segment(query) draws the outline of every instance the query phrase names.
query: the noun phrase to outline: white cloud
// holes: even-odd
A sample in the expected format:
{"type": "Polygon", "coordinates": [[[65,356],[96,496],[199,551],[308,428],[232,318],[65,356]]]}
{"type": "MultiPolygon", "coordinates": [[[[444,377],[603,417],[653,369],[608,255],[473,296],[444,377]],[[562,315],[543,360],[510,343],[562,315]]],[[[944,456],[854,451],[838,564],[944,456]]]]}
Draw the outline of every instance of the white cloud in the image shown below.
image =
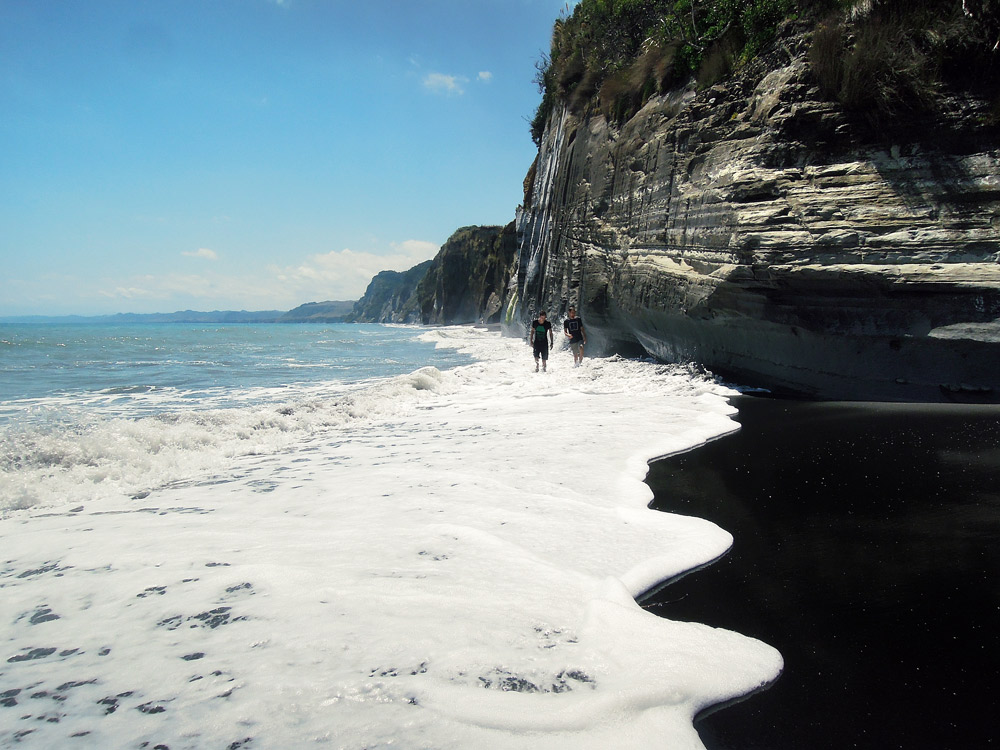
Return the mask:
{"type": "Polygon", "coordinates": [[[130,300],[135,299],[166,298],[162,294],[158,296],[145,289],[138,287],[124,287],[120,286],[111,291],[105,290],[101,290],[98,295],[111,299],[123,299],[130,300]]]}
{"type": "Polygon", "coordinates": [[[360,297],[373,277],[383,270],[404,271],[435,256],[439,248],[436,244],[418,239],[389,244],[381,253],[346,249],[302,256],[300,261],[286,265],[234,263],[231,252],[199,273],[170,272],[159,274],[144,273],[100,278],[50,274],[30,281],[11,279],[4,286],[3,314],[98,314],[118,312],[171,312],[185,309],[288,310],[306,302],[330,300],[352,300],[360,297]],[[239,270],[226,270],[227,262],[239,270]]]}
{"type": "Polygon", "coordinates": [[[437,73],[429,73],[423,80],[423,85],[434,93],[446,95],[460,95],[464,94],[464,86],[468,81],[466,77],[437,73]]]}
{"type": "MultiPolygon", "coordinates": [[[[118,302],[114,309],[123,312],[126,304],[129,312],[170,312],[181,309],[290,309],[306,302],[330,300],[352,300],[360,297],[373,277],[383,270],[404,271],[435,256],[439,248],[436,244],[417,239],[390,244],[389,251],[381,254],[347,249],[309,255],[295,265],[248,268],[237,274],[214,271],[198,274],[139,275],[127,278],[105,279],[90,298],[118,302]]],[[[79,290],[73,296],[82,300],[88,296],[79,290]]]]}
{"type": "Polygon", "coordinates": [[[478,73],[478,78],[481,82],[485,82],[487,83],[491,81],[493,77],[492,73],[488,71],[482,71],[478,73]]]}
{"type": "Polygon", "coordinates": [[[330,299],[355,299],[361,296],[368,284],[375,275],[384,270],[403,271],[435,256],[439,247],[433,243],[417,240],[408,240],[401,243],[393,243],[388,254],[378,254],[347,249],[309,256],[299,265],[273,269],[276,279],[282,287],[298,299],[297,303],[330,299]]]}
{"type": "Polygon", "coordinates": [[[209,260],[217,260],[218,256],[216,252],[210,249],[204,248],[200,248],[196,251],[183,251],[182,255],[189,257],[201,258],[209,260]]]}

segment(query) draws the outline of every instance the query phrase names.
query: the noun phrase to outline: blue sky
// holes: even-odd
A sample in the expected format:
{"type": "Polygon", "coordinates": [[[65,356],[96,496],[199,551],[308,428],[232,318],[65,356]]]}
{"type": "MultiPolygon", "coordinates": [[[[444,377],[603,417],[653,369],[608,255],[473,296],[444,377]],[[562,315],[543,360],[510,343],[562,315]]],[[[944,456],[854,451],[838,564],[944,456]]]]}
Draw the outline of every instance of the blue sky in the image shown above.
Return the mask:
{"type": "Polygon", "coordinates": [[[522,182],[535,153],[527,124],[540,98],[533,80],[535,62],[548,45],[553,21],[567,8],[562,0],[0,0],[0,314],[88,314],[196,309],[287,309],[304,302],[359,297],[373,274],[384,269],[404,270],[432,255],[456,228],[472,224],[506,224],[522,197],[522,182]]]}

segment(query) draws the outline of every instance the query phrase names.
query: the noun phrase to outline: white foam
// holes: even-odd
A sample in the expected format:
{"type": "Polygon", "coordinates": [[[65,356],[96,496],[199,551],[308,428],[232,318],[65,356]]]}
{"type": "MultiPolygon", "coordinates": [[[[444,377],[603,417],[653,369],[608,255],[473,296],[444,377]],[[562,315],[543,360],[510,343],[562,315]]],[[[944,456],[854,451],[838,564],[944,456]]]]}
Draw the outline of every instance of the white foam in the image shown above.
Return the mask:
{"type": "Polygon", "coordinates": [[[640,609],[632,598],[657,582],[715,558],[731,544],[729,535],[706,521],[647,510],[651,492],[642,482],[648,459],[688,448],[735,429],[725,390],[682,369],[622,360],[590,360],[576,370],[567,351],[553,353],[550,372],[536,375],[525,344],[470,328],[429,331],[439,345],[461,347],[483,361],[445,373],[430,369],[351,390],[336,405],[306,400],[290,413],[250,407],[232,423],[181,426],[206,441],[211,466],[189,467],[198,450],[178,449],[184,483],[156,488],[140,501],[115,493],[94,495],[83,480],[56,502],[8,514],[0,523],[3,650],[0,654],[0,696],[16,705],[0,708],[0,745],[19,739],[24,747],[165,745],[175,748],[225,747],[250,737],[254,748],[304,747],[511,748],[701,747],[691,719],[700,708],[750,691],[778,675],[782,659],[771,647],[731,632],[658,618],[640,609]],[[242,429],[253,450],[220,450],[242,429]]]}

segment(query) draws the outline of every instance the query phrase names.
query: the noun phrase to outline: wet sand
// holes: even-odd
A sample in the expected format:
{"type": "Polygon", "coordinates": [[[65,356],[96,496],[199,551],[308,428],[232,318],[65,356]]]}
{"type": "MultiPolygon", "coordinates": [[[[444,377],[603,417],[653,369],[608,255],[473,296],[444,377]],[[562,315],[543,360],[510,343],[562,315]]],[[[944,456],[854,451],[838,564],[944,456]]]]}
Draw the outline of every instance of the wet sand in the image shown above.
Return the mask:
{"type": "Polygon", "coordinates": [[[991,747],[1000,743],[994,716],[996,694],[1000,688],[1000,549],[1000,406],[827,403],[802,402],[742,396],[735,400],[742,429],[703,448],[654,463],[648,478],[658,509],[709,518],[735,535],[734,547],[724,559],[671,585],[643,603],[649,610],[672,619],[698,621],[759,638],[782,651],[786,671],[769,690],[700,718],[696,725],[708,750],[923,749],[991,747]]]}

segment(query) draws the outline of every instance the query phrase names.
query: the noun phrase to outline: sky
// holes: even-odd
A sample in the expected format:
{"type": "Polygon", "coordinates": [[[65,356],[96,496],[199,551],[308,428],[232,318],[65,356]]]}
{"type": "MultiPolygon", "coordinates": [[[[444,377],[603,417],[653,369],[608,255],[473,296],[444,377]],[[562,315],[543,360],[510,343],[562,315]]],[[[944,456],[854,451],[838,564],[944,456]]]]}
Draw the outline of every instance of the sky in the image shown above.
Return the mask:
{"type": "Polygon", "coordinates": [[[548,48],[553,21],[569,7],[562,0],[0,0],[0,315],[49,315],[220,309],[285,310],[306,302],[358,298],[377,271],[406,270],[432,255],[462,225],[508,224],[522,198],[522,182],[536,153],[527,124],[539,102],[534,64],[548,48]]]}

